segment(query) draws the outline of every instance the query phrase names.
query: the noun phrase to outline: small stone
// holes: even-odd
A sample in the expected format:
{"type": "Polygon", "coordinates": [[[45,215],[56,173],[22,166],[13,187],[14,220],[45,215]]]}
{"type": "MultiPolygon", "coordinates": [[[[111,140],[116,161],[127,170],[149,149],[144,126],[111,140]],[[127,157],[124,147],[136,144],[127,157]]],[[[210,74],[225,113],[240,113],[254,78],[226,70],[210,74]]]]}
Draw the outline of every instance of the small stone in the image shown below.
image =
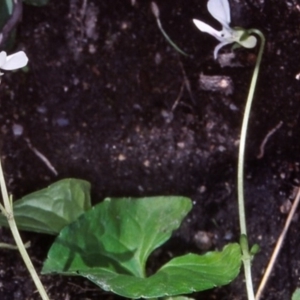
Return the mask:
{"type": "Polygon", "coordinates": [[[226,150],[226,149],[223,145],[219,145],[221,146],[218,146],[218,150],[221,152],[227,151],[226,150]]]}
{"type": "Polygon", "coordinates": [[[95,45],[93,44],[89,44],[88,50],[90,54],[95,54],[97,51],[97,49],[95,45]]]}
{"type": "Polygon", "coordinates": [[[150,161],[149,160],[145,160],[143,163],[143,164],[145,167],[149,167],[150,165],[150,161]]]}
{"type": "Polygon", "coordinates": [[[212,247],[213,242],[212,244],[212,239],[213,235],[211,233],[203,231],[199,231],[195,234],[194,239],[195,243],[197,247],[201,250],[207,250],[212,247]]]}
{"type": "Polygon", "coordinates": [[[63,127],[68,126],[69,124],[69,120],[67,118],[63,117],[60,117],[55,120],[55,121],[58,126],[63,127]]]}
{"type": "Polygon", "coordinates": [[[206,91],[217,92],[223,94],[227,96],[233,93],[234,88],[233,86],[233,82],[231,78],[227,76],[212,76],[208,75],[200,74],[199,79],[200,89],[206,91]]]}
{"type": "Polygon", "coordinates": [[[126,160],[126,156],[123,154],[119,154],[118,159],[119,161],[123,161],[126,160]]]}
{"type": "Polygon", "coordinates": [[[155,64],[158,65],[162,62],[162,58],[160,54],[161,53],[156,53],[155,56],[155,64]]]}
{"type": "Polygon", "coordinates": [[[45,114],[47,112],[47,108],[44,106],[38,106],[36,110],[38,110],[36,111],[42,114],[45,114]]]}
{"type": "Polygon", "coordinates": [[[185,148],[185,143],[183,142],[178,142],[177,144],[178,148],[182,149],[185,148]]]}
{"type": "Polygon", "coordinates": [[[292,204],[290,200],[286,200],[280,207],[280,212],[283,214],[288,214],[292,206],[292,204]]]}
{"type": "Polygon", "coordinates": [[[201,194],[205,192],[206,192],[206,186],[203,185],[198,188],[198,189],[201,194]]]}
{"type": "Polygon", "coordinates": [[[226,231],[225,236],[224,234],[224,239],[228,241],[230,241],[233,237],[233,233],[230,231],[226,231]]]}
{"type": "Polygon", "coordinates": [[[22,135],[24,130],[23,126],[19,124],[13,124],[12,128],[14,136],[18,137],[22,135]]]}

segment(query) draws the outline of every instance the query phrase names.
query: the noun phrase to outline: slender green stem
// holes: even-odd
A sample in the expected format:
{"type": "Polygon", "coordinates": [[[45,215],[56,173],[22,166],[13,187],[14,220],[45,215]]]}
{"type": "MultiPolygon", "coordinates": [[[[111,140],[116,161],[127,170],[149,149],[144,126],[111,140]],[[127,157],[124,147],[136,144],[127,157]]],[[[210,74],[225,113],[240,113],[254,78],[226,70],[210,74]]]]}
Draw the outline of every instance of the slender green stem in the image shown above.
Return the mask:
{"type": "MultiPolygon", "coordinates": [[[[0,183],[2,196],[4,204],[4,213],[7,217],[8,223],[17,246],[27,268],[39,292],[42,299],[45,300],[50,300],[44,288],[43,284],[42,284],[34,267],[27,252],[24,244],[20,236],[14,217],[13,213],[12,202],[8,195],[7,189],[2,168],[1,159],[0,160],[0,183]]],[[[3,210],[3,205],[0,209],[3,210]]]]}
{"type": "Polygon", "coordinates": [[[244,269],[245,281],[248,299],[249,300],[255,300],[253,285],[251,271],[251,265],[252,255],[249,250],[249,246],[247,236],[243,234],[242,234],[240,238],[240,243],[242,251],[242,258],[244,269]]]}
{"type": "MultiPolygon", "coordinates": [[[[18,250],[18,247],[15,245],[13,245],[5,243],[0,242],[0,248],[4,249],[17,250],[18,250]]],[[[24,244],[25,248],[31,247],[30,246],[30,242],[28,242],[24,244]]]]}
{"type": "MultiPolygon", "coordinates": [[[[252,29],[247,32],[250,34],[255,34],[259,36],[261,40],[259,51],[251,82],[248,95],[244,113],[242,126],[241,130],[239,147],[238,166],[237,184],[238,196],[238,202],[239,214],[240,228],[241,236],[247,236],[246,219],[245,211],[244,190],[244,175],[245,147],[249,120],[253,98],[256,86],[259,70],[264,49],[265,42],[265,38],[261,31],[256,29],[252,29]]],[[[251,256],[249,252],[248,241],[247,246],[242,248],[243,254],[243,260],[245,276],[248,298],[248,300],[255,300],[253,288],[251,273],[251,256]]]]}
{"type": "Polygon", "coordinates": [[[249,34],[254,33],[258,35],[261,39],[261,43],[256,63],[251,82],[248,95],[244,113],[243,121],[241,130],[239,146],[238,167],[238,176],[237,180],[239,211],[240,224],[240,228],[241,234],[247,235],[246,222],[245,212],[244,189],[244,169],[245,151],[245,147],[249,120],[252,103],[257,81],[260,66],[263,52],[265,43],[265,39],[263,34],[259,30],[253,29],[249,31],[249,34]]]}
{"type": "Polygon", "coordinates": [[[188,54],[186,53],[177,46],[171,39],[164,30],[160,21],[160,17],[159,16],[160,14],[159,9],[156,3],[155,2],[151,2],[151,6],[152,12],[153,13],[155,17],[159,28],[161,32],[165,38],[170,44],[174,49],[183,55],[188,56],[188,54]]]}
{"type": "Polygon", "coordinates": [[[177,46],[171,39],[164,30],[161,23],[159,18],[157,18],[157,23],[160,30],[165,38],[174,49],[181,54],[185,56],[188,56],[188,54],[186,53],[177,46]]]}

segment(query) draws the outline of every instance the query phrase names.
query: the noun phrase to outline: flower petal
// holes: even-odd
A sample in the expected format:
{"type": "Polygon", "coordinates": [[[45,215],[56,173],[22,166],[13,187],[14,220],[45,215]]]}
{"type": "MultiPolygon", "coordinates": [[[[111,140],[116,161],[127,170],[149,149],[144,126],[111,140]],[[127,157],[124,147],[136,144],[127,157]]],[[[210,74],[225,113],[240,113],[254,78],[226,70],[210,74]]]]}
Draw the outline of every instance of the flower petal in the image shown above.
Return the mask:
{"type": "Polygon", "coordinates": [[[1,51],[0,56],[0,68],[5,64],[7,55],[5,51],[1,51]]]}
{"type": "Polygon", "coordinates": [[[249,36],[247,39],[238,41],[236,41],[244,47],[247,48],[252,48],[256,46],[257,42],[257,38],[253,36],[249,36]]]}
{"type": "Polygon", "coordinates": [[[214,52],[214,59],[217,59],[218,53],[221,48],[228,44],[232,43],[232,41],[225,41],[220,43],[215,47],[214,52]]]}
{"type": "Polygon", "coordinates": [[[229,28],[229,24],[231,21],[230,13],[230,9],[229,5],[228,0],[209,0],[207,4],[207,6],[208,10],[213,17],[221,23],[224,27],[229,28]]]}
{"type": "Polygon", "coordinates": [[[193,19],[193,21],[196,26],[200,31],[209,33],[209,34],[213,36],[217,39],[222,42],[224,41],[224,39],[221,34],[223,33],[220,31],[218,31],[205,23],[199,20],[195,19],[193,19]]]}
{"type": "Polygon", "coordinates": [[[12,70],[22,68],[27,65],[28,61],[26,54],[22,51],[17,52],[17,53],[7,56],[6,61],[2,66],[0,64],[0,68],[4,70],[12,70]]]}

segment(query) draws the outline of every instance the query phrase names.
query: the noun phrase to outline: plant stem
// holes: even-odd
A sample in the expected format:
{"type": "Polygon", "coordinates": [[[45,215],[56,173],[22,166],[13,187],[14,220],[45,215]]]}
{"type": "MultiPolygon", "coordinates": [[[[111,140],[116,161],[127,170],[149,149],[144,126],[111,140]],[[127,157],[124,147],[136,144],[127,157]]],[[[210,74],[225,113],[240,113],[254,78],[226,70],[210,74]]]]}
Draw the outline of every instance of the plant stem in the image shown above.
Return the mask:
{"type": "MultiPolygon", "coordinates": [[[[241,235],[247,235],[246,220],[245,212],[244,189],[244,171],[245,151],[245,147],[249,120],[253,98],[256,86],[259,70],[263,53],[265,42],[265,38],[261,31],[256,29],[252,29],[248,31],[249,35],[251,34],[255,34],[259,36],[261,40],[260,46],[257,59],[251,81],[244,113],[241,131],[239,147],[238,164],[237,186],[238,194],[238,205],[239,213],[240,229],[241,235]]],[[[248,300],[253,300],[255,299],[253,290],[251,274],[251,258],[249,258],[249,248],[243,250],[245,259],[243,259],[247,291],[248,296],[248,300]]]]}
{"type": "Polygon", "coordinates": [[[40,295],[43,300],[50,300],[45,290],[43,285],[40,280],[34,267],[27,252],[23,242],[21,238],[14,218],[12,206],[12,202],[8,195],[7,189],[2,168],[1,159],[0,160],[0,183],[2,196],[4,204],[4,208],[1,204],[0,208],[7,218],[9,226],[17,246],[26,266],[33,280],[40,295]]]}
{"type": "Polygon", "coordinates": [[[273,269],[275,264],[275,262],[279,254],[290,225],[294,216],[300,201],[300,188],[298,188],[297,194],[296,196],[293,204],[287,218],[283,229],[278,239],[267,267],[265,271],[264,275],[257,291],[255,298],[255,300],[259,300],[268,280],[273,269]]]}
{"type": "MultiPolygon", "coordinates": [[[[0,246],[0,248],[4,249],[17,250],[18,250],[18,247],[15,245],[8,244],[6,243],[2,243],[1,241],[0,246]]],[[[24,244],[25,248],[28,248],[30,246],[30,242],[28,242],[24,244]]]]}
{"type": "Polygon", "coordinates": [[[245,148],[249,120],[251,108],[253,100],[254,92],[256,87],[257,79],[261,62],[263,52],[265,43],[265,39],[263,34],[259,30],[253,29],[248,32],[250,33],[254,33],[258,35],[261,39],[261,43],[257,59],[252,78],[249,90],[246,104],[244,113],[242,126],[241,130],[239,146],[238,167],[238,177],[237,181],[238,185],[238,198],[239,210],[240,228],[241,234],[247,235],[246,224],[245,210],[244,193],[244,170],[245,148]]]}

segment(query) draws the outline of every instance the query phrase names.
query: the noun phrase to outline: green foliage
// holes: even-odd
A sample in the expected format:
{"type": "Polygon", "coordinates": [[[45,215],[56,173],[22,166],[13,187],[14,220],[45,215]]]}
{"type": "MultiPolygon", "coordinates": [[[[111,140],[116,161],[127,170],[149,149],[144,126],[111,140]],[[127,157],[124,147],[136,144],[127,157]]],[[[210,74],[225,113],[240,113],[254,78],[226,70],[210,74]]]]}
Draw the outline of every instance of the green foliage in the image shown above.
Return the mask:
{"type": "Polygon", "coordinates": [[[12,11],[12,0],[3,0],[5,1],[0,1],[0,31],[5,24],[9,18],[10,15],[12,11]]]}
{"type": "MultiPolygon", "coordinates": [[[[0,32],[9,18],[12,13],[13,9],[13,0],[1,0],[0,3],[0,32]]],[[[23,0],[23,2],[30,5],[39,6],[43,6],[47,4],[48,4],[49,0],[23,0]]]]}
{"type": "MultiPolygon", "coordinates": [[[[87,210],[91,208],[90,191],[90,184],[86,181],[75,179],[64,179],[53,184],[46,188],[30,194],[13,203],[14,216],[19,229],[37,232],[57,235],[61,230],[64,227],[74,221],[87,210]]],[[[0,225],[8,226],[6,216],[0,215],[0,225]]]]}
{"type": "Polygon", "coordinates": [[[63,229],[50,249],[42,270],[43,274],[54,273],[69,275],[80,275],[89,279],[104,290],[113,292],[129,298],[151,298],[183,294],[199,291],[226,284],[235,278],[239,272],[241,261],[241,252],[238,244],[227,245],[222,252],[211,252],[204,255],[189,254],[174,258],[162,267],[152,276],[146,277],[145,265],[151,252],[169,239],[173,231],[179,227],[182,220],[190,210],[192,206],[190,199],[182,197],[151,197],[138,199],[127,198],[123,199],[107,199],[86,212],[76,221],[63,229]]]}
{"type": "Polygon", "coordinates": [[[23,0],[24,3],[31,5],[38,6],[42,6],[48,4],[49,0],[23,0]]]}
{"type": "Polygon", "coordinates": [[[292,296],[292,300],[300,300],[300,290],[298,287],[293,294],[292,296]]]}

